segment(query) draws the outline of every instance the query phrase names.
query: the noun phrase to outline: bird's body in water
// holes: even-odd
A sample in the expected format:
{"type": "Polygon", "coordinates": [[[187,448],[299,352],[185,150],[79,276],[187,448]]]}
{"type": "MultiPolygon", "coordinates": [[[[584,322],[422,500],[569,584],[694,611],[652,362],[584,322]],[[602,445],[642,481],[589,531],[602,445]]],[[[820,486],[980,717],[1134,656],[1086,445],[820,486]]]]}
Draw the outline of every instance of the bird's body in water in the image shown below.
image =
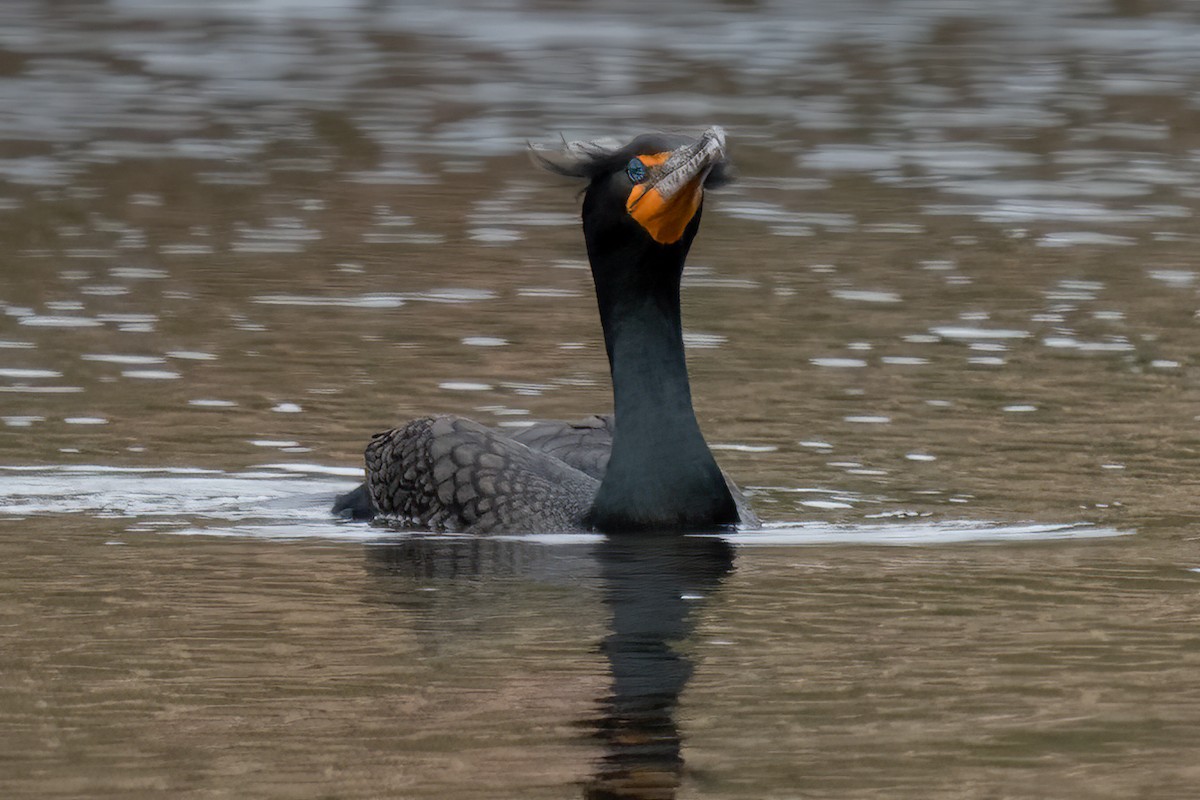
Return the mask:
{"type": "Polygon", "coordinates": [[[699,227],[704,190],[728,179],[723,131],[713,127],[697,139],[654,134],[640,136],[622,147],[573,142],[558,152],[534,151],[535,160],[552,171],[589,180],[583,201],[582,221],[613,383],[615,414],[570,422],[543,422],[515,432],[493,430],[465,418],[444,416],[422,418],[375,436],[366,449],[366,484],[337,500],[334,512],[361,518],[380,517],[410,528],[485,533],[581,530],[682,532],[758,523],[738,489],[719,469],[701,433],[692,406],[682,338],[679,293],[685,258],[699,227]]]}

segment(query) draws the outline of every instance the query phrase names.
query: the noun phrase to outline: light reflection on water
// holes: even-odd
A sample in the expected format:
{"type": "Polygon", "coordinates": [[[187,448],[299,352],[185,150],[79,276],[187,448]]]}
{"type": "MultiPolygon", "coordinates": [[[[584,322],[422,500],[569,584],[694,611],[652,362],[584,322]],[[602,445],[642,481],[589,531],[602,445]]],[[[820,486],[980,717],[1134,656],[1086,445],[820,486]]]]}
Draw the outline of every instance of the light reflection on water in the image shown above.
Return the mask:
{"type": "MultiPolygon", "coordinates": [[[[292,540],[312,537],[337,541],[388,541],[404,535],[383,527],[344,524],[328,515],[328,500],[336,492],[349,490],[354,484],[326,479],[317,476],[360,477],[358,469],[286,462],[258,465],[257,470],[235,473],[190,468],[160,469],[83,465],[56,468],[0,467],[4,482],[0,495],[0,514],[19,519],[58,514],[91,514],[130,520],[127,532],[140,532],[140,519],[154,517],[154,530],[161,532],[292,540]],[[164,520],[174,519],[179,528],[173,531],[164,520]],[[204,519],[202,527],[191,524],[204,519]]],[[[774,522],[759,529],[719,535],[724,541],[741,546],[793,546],[838,544],[877,545],[951,544],[968,542],[997,543],[1120,536],[1131,531],[1075,524],[1000,525],[983,522],[938,521],[934,522],[842,525],[814,522],[774,522]]],[[[603,541],[600,535],[569,533],[517,537],[513,540],[545,545],[603,541]]],[[[841,494],[831,499],[801,500],[803,506],[821,509],[850,508],[859,503],[876,501],[841,494]]],[[[254,440],[252,446],[308,451],[293,441],[254,440]]],[[[869,516],[898,519],[923,516],[915,511],[896,510],[869,516]]],[[[827,494],[821,489],[779,489],[823,497],[827,494]]],[[[77,418],[72,424],[106,424],[104,418],[77,418]]],[[[750,487],[751,496],[762,487],[750,487]]]]}
{"type": "Polygon", "coordinates": [[[19,622],[0,659],[11,773],[0,776],[3,796],[309,793],[315,781],[337,796],[544,797],[617,790],[737,797],[1192,796],[1200,709],[1194,661],[1194,533],[1196,213],[1200,205],[1200,22],[1186,2],[891,2],[579,4],[116,0],[102,6],[8,3],[0,7],[0,458],[0,577],[11,586],[0,610],[19,622]],[[726,537],[735,554],[604,549],[604,539],[442,543],[327,519],[327,496],[353,485],[368,435],[414,414],[453,411],[502,427],[607,410],[607,370],[577,226],[577,187],[531,168],[525,142],[710,126],[726,127],[742,180],[710,198],[684,286],[686,340],[700,419],[721,463],[747,488],[768,529],[726,537]],[[638,642],[669,680],[639,696],[638,642]]]}

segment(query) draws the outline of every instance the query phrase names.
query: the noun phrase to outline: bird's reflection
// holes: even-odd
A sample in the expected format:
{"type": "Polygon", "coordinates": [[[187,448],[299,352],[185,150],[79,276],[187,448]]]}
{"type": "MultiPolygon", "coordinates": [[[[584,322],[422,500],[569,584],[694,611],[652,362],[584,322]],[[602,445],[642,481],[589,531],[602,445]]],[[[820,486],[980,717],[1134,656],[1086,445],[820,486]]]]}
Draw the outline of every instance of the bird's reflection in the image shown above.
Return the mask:
{"type": "Polygon", "coordinates": [[[405,589],[411,579],[485,580],[518,577],[563,585],[597,576],[610,614],[609,633],[600,644],[612,674],[612,691],[598,702],[599,714],[586,723],[604,743],[605,751],[593,774],[583,785],[583,796],[589,800],[668,800],[675,797],[683,773],[682,741],[676,718],[678,700],[695,667],[689,657],[674,646],[691,634],[696,624],[695,613],[733,567],[733,547],[717,537],[635,536],[624,535],[566,545],[546,545],[530,541],[471,538],[413,537],[368,549],[368,570],[385,581],[383,586],[390,604],[412,607],[414,599],[405,589]]]}
{"type": "Polygon", "coordinates": [[[603,643],[613,676],[613,692],[602,702],[598,730],[608,749],[594,777],[586,786],[585,797],[594,800],[621,798],[664,800],[675,797],[682,771],[681,739],[676,718],[678,699],[693,671],[693,662],[673,646],[690,635],[696,622],[693,612],[733,567],[732,546],[717,537],[607,537],[594,551],[601,568],[607,605],[611,608],[611,632],[603,643]]]}

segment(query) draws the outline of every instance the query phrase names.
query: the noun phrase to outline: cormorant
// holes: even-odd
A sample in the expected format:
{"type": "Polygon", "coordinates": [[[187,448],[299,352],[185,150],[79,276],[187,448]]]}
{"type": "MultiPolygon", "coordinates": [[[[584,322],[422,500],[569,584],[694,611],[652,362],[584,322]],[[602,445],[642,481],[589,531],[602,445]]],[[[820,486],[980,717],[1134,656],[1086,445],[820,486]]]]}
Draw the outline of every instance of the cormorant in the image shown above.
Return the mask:
{"type": "Polygon", "coordinates": [[[582,207],[582,225],[595,288],[614,390],[615,414],[571,422],[543,422],[515,432],[494,430],[457,416],[426,417],[374,436],[366,451],[366,484],[338,499],[333,512],[358,518],[382,517],[410,528],[481,533],[581,530],[682,532],[758,522],[742,495],[718,467],[702,435],[693,410],[681,328],[680,284],[686,256],[699,228],[704,191],[730,179],[724,132],[714,126],[695,139],[667,134],[643,134],[622,147],[590,142],[566,143],[560,152],[532,148],[533,159],[552,172],[588,180],[582,207]]]}

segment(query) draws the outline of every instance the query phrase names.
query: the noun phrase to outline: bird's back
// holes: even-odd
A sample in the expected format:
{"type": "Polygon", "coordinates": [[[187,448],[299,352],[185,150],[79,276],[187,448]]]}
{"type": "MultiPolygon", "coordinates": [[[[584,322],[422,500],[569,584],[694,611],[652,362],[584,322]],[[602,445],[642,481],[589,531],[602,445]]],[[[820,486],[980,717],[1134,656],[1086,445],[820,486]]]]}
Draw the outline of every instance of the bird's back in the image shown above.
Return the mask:
{"type": "Polygon", "coordinates": [[[577,421],[539,420],[530,425],[512,430],[511,438],[534,450],[546,453],[598,480],[603,478],[612,448],[614,428],[612,415],[593,415],[577,421]]]}

